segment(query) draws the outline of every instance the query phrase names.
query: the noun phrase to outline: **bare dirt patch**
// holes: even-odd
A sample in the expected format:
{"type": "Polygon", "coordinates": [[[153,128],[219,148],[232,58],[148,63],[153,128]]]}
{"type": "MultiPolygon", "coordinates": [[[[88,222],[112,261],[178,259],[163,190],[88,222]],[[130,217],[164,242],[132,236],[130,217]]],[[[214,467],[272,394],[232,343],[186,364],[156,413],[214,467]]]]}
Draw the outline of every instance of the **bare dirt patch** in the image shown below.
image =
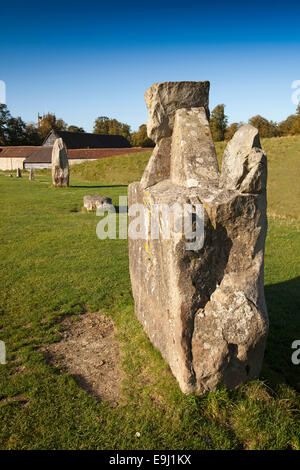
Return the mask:
{"type": "Polygon", "coordinates": [[[117,400],[119,396],[121,383],[120,356],[119,346],[115,338],[115,334],[113,321],[108,317],[97,312],[95,313],[86,313],[79,320],[74,322],[73,318],[68,318],[61,323],[64,331],[60,333],[62,338],[60,342],[44,346],[42,350],[48,362],[53,365],[60,368],[62,373],[69,373],[73,375],[78,385],[101,400],[108,400],[112,401],[112,405],[117,405],[117,400]]]}

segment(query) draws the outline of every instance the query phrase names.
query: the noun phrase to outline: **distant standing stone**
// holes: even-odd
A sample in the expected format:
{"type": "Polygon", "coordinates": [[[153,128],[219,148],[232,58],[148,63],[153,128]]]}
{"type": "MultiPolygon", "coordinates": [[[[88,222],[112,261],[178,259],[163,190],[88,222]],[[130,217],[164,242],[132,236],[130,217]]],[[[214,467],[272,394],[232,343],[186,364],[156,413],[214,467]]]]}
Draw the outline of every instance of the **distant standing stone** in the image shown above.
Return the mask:
{"type": "Polygon", "coordinates": [[[112,202],[111,198],[106,197],[98,195],[86,195],[88,196],[84,196],[84,207],[89,211],[94,211],[98,209],[99,208],[106,210],[108,210],[110,205],[112,204],[112,202]]]}
{"type": "Polygon", "coordinates": [[[32,169],[30,169],[29,178],[30,181],[34,181],[35,177],[34,174],[34,170],[32,169]]]}
{"type": "Polygon", "coordinates": [[[17,168],[16,175],[17,178],[21,178],[22,176],[20,168],[17,168]]]}
{"type": "Polygon", "coordinates": [[[52,152],[52,181],[55,187],[69,186],[69,168],[67,155],[67,151],[62,139],[60,138],[55,141],[52,152]]]}

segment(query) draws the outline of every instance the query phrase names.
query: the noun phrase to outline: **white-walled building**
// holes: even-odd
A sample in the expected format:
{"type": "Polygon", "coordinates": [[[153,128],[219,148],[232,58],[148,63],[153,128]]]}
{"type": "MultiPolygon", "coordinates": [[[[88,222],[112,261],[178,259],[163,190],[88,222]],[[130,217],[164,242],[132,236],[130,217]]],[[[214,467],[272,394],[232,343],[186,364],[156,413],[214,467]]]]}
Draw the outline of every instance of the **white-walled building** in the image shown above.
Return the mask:
{"type": "Polygon", "coordinates": [[[18,169],[24,169],[24,162],[26,158],[33,154],[32,153],[41,148],[36,146],[11,146],[7,147],[0,147],[0,170],[7,170],[12,171],[18,169]]]}

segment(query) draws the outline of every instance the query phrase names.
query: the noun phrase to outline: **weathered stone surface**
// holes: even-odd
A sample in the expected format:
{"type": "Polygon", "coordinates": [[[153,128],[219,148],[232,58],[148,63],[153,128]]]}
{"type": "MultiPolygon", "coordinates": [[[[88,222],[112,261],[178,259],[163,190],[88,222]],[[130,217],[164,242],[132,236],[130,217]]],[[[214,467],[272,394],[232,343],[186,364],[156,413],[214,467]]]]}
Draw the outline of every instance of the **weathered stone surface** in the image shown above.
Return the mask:
{"type": "Polygon", "coordinates": [[[184,81],[186,82],[163,82],[154,84],[145,92],[145,99],[148,110],[147,131],[149,137],[157,143],[162,137],[171,137],[173,128],[175,115],[176,110],[181,108],[204,107],[209,117],[209,89],[210,85],[208,81],[198,82],[184,81]]]}
{"type": "Polygon", "coordinates": [[[104,210],[108,209],[112,202],[111,198],[98,195],[86,195],[88,196],[84,196],[84,207],[89,211],[94,211],[100,208],[104,210]]]}
{"type": "Polygon", "coordinates": [[[17,168],[16,172],[16,176],[17,178],[21,178],[22,176],[22,174],[20,168],[17,168]]]}
{"type": "Polygon", "coordinates": [[[141,186],[144,188],[151,186],[165,179],[169,178],[170,174],[170,154],[172,138],[171,137],[167,137],[161,139],[156,145],[154,149],[142,176],[141,181],[141,186]]]}
{"type": "Polygon", "coordinates": [[[176,111],[175,120],[172,138],[170,179],[175,184],[187,187],[193,187],[209,183],[217,184],[219,179],[219,173],[216,153],[205,109],[203,108],[193,108],[189,109],[180,109],[176,111]]]}
{"type": "Polygon", "coordinates": [[[176,111],[181,108],[204,107],[207,117],[209,116],[209,82],[190,82],[175,82],[157,83],[151,86],[145,93],[145,100],[149,112],[147,124],[147,130],[148,136],[156,142],[156,146],[148,163],[141,181],[142,186],[145,188],[164,180],[170,176],[170,148],[175,116],[176,111]]]}
{"type": "Polygon", "coordinates": [[[69,186],[69,168],[67,155],[67,151],[62,139],[60,138],[55,141],[53,146],[52,155],[52,180],[53,184],[57,187],[65,186],[69,186]]]}
{"type": "Polygon", "coordinates": [[[34,175],[34,171],[31,167],[29,174],[29,180],[34,181],[35,177],[34,175]]]}
{"type": "Polygon", "coordinates": [[[256,152],[252,152],[252,149],[261,149],[261,147],[258,130],[249,124],[241,126],[230,141],[229,141],[225,150],[222,162],[222,172],[220,181],[220,185],[229,189],[240,189],[240,184],[244,179],[245,173],[247,173],[254,167],[258,166],[264,155],[255,155],[256,152]],[[251,155],[249,160],[250,153],[251,155]]]}
{"type": "Polygon", "coordinates": [[[206,226],[203,259],[205,272],[201,271],[195,285],[199,287],[206,279],[207,302],[197,310],[194,319],[194,327],[192,339],[193,365],[197,382],[196,389],[200,392],[214,389],[221,383],[232,388],[247,380],[257,377],[260,371],[268,328],[268,320],[264,294],[263,268],[264,248],[267,227],[266,212],[266,195],[265,189],[258,195],[243,194],[237,191],[221,192],[212,200],[203,199],[211,226],[206,226]]]}
{"type": "Polygon", "coordinates": [[[188,110],[177,112],[176,117],[181,116],[182,122],[175,123],[171,155],[171,177],[145,188],[139,183],[132,183],[128,188],[129,207],[136,203],[142,204],[150,211],[144,213],[145,239],[129,239],[130,273],[136,313],[151,341],[161,352],[178,381],[183,392],[200,394],[214,389],[221,384],[233,388],[259,374],[263,356],[268,327],[268,320],[264,294],[263,263],[267,224],[266,213],[266,156],[259,147],[258,132],[248,126],[232,139],[225,152],[222,173],[219,178],[215,161],[215,155],[207,129],[207,121],[203,119],[203,112],[188,110]],[[171,236],[168,240],[163,237],[163,205],[172,206],[175,202],[182,206],[190,202],[195,212],[197,204],[204,204],[204,245],[200,250],[186,250],[186,234],[176,227],[171,227],[171,236]],[[147,220],[156,207],[160,207],[158,240],[151,237],[151,223],[147,220]],[[208,151],[203,161],[193,162],[201,148],[200,141],[208,151]],[[191,140],[180,154],[180,135],[191,140]],[[198,137],[191,134],[189,124],[195,120],[197,124],[196,130],[198,137]],[[198,185],[187,185],[187,178],[192,175],[198,185]]]}

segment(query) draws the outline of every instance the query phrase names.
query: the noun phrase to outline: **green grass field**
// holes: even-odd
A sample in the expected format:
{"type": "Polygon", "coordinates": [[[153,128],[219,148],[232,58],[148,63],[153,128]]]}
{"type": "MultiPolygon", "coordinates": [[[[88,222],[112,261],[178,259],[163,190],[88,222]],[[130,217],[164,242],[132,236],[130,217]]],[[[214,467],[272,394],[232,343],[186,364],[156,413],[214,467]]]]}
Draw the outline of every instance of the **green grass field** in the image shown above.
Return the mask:
{"type": "MultiPolygon", "coordinates": [[[[0,365],[0,449],[300,449],[299,416],[299,387],[300,366],[291,364],[292,342],[300,337],[300,226],[299,213],[300,137],[266,139],[263,143],[269,158],[268,208],[269,220],[265,265],[265,289],[270,319],[270,330],[264,364],[260,379],[245,385],[234,391],[222,389],[203,397],[187,396],[182,394],[166,363],[152,346],[134,315],[128,268],[127,240],[98,240],[95,232],[98,219],[95,214],[79,212],[85,194],[101,194],[111,197],[117,206],[119,195],[126,195],[128,182],[139,179],[150,153],[109,158],[75,167],[71,169],[71,187],[54,189],[50,184],[50,172],[40,172],[32,183],[25,172],[22,179],[10,178],[0,173],[1,209],[1,241],[0,338],[7,344],[7,365],[0,365]],[[75,321],[87,311],[99,311],[113,318],[122,352],[122,391],[118,406],[113,408],[106,402],[100,403],[77,385],[73,377],[47,364],[39,349],[43,344],[58,341],[62,320],[70,315],[75,321]]],[[[225,145],[217,144],[218,154],[225,145]]]]}

